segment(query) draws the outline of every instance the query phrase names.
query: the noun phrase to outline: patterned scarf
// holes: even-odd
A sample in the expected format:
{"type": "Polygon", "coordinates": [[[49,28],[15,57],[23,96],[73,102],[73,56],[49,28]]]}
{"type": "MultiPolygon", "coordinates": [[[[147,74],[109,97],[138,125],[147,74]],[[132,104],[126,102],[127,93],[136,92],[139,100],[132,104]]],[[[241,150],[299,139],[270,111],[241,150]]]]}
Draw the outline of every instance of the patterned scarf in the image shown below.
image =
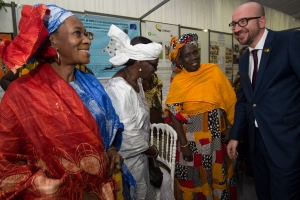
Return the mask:
{"type": "Polygon", "coordinates": [[[33,56],[38,58],[42,57],[44,58],[55,57],[57,54],[56,50],[48,44],[44,44],[49,35],[56,31],[63,22],[69,17],[73,15],[71,12],[52,4],[47,5],[39,4],[34,6],[26,5],[22,8],[22,15],[18,26],[19,30],[19,34],[15,37],[13,41],[6,40],[0,41],[0,56],[5,64],[15,73],[17,69],[21,67],[33,56]]]}
{"type": "MultiPolygon", "coordinates": [[[[113,144],[118,151],[120,147],[122,140],[122,132],[124,129],[124,125],[120,122],[119,118],[114,109],[111,101],[109,97],[100,83],[95,76],[77,69],[76,68],[75,75],[76,79],[74,83],[70,83],[77,93],[85,105],[91,113],[95,119],[100,129],[101,136],[103,140],[106,151],[113,144]]],[[[124,199],[128,200],[135,199],[136,191],[136,182],[125,164],[123,163],[121,171],[122,173],[124,199]]]]}
{"type": "Polygon", "coordinates": [[[173,80],[174,76],[182,71],[183,67],[178,64],[177,61],[179,57],[181,49],[187,44],[192,44],[197,46],[198,44],[198,35],[194,33],[187,33],[189,34],[184,34],[179,37],[181,38],[179,38],[176,36],[171,39],[170,44],[170,51],[169,58],[171,61],[172,62],[171,67],[172,70],[171,81],[173,80]]]}
{"type": "Polygon", "coordinates": [[[113,141],[115,141],[114,145],[118,150],[121,144],[122,138],[122,134],[121,134],[124,129],[124,127],[115,111],[113,107],[110,99],[102,86],[95,76],[77,69],[76,68],[75,75],[76,80],[75,83],[78,82],[79,83],[75,85],[71,84],[76,91],[80,98],[91,113],[95,119],[97,123],[100,130],[101,136],[103,140],[106,152],[111,145],[113,141]]]}

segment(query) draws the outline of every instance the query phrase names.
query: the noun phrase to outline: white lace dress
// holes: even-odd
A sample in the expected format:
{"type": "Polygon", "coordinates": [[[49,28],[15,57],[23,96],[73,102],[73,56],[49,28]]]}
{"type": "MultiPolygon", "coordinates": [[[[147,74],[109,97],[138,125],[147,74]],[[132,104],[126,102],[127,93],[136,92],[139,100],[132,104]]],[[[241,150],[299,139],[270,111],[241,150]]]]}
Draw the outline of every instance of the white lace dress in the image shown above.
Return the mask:
{"type": "Polygon", "coordinates": [[[122,77],[117,77],[109,80],[105,88],[106,92],[110,97],[117,114],[119,115],[121,121],[124,125],[124,131],[122,135],[122,144],[119,153],[124,158],[124,162],[128,167],[137,183],[137,199],[156,199],[156,189],[151,185],[149,181],[148,162],[148,158],[143,152],[148,149],[150,126],[150,110],[143,91],[141,80],[138,81],[140,91],[138,94],[122,77]]]}

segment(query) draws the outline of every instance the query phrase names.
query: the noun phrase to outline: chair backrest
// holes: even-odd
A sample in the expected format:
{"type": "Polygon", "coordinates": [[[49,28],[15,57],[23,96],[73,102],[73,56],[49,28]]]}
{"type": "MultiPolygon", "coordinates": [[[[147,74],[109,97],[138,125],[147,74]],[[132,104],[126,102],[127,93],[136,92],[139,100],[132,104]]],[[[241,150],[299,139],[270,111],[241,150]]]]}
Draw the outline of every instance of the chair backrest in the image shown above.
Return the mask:
{"type": "Polygon", "coordinates": [[[159,153],[157,160],[162,163],[167,167],[169,168],[170,172],[170,178],[171,176],[170,182],[172,191],[174,191],[174,182],[175,166],[176,148],[177,134],[176,132],[170,125],[161,123],[155,124],[156,123],[152,124],[151,123],[150,143],[151,145],[155,145],[158,149],[159,153]]]}

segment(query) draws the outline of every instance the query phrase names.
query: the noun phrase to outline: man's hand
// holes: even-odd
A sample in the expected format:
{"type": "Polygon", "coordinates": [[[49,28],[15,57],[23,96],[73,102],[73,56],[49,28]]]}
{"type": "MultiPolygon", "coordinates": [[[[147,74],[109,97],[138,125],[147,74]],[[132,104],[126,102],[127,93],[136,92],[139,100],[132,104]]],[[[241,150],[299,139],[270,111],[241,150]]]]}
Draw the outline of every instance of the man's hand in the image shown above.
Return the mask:
{"type": "Polygon", "coordinates": [[[238,156],[237,148],[238,142],[237,140],[230,140],[227,146],[227,150],[228,156],[232,159],[236,159],[238,156]]]}
{"type": "Polygon", "coordinates": [[[121,170],[121,166],[122,166],[124,160],[122,156],[120,156],[114,147],[111,147],[107,152],[109,159],[110,163],[110,167],[109,172],[107,175],[107,177],[108,177],[112,176],[113,172],[117,173],[118,172],[121,170]]]}

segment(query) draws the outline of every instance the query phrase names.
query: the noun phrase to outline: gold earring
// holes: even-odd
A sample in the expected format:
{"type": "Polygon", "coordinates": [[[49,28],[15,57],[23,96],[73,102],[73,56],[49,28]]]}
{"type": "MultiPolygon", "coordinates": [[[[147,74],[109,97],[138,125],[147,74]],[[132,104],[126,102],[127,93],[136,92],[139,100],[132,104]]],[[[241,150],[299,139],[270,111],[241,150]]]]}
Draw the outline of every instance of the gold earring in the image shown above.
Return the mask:
{"type": "Polygon", "coordinates": [[[181,64],[179,65],[182,70],[183,66],[183,65],[181,64]]]}
{"type": "Polygon", "coordinates": [[[60,64],[60,56],[58,50],[59,49],[56,49],[57,55],[57,63],[60,64]]]}

